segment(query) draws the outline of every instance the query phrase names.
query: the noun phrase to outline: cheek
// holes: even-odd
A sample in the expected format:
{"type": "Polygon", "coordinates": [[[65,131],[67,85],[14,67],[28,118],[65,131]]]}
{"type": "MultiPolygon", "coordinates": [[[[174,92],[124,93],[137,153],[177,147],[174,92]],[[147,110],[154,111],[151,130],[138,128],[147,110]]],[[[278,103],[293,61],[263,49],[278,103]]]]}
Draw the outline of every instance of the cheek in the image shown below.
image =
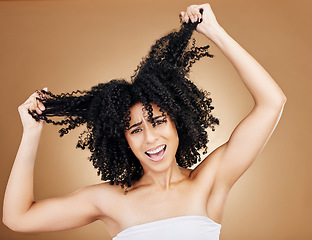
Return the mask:
{"type": "Polygon", "coordinates": [[[168,127],[169,127],[171,132],[177,135],[177,130],[175,125],[174,122],[170,121],[168,125],[168,127]]]}
{"type": "Polygon", "coordinates": [[[137,135],[133,136],[129,134],[126,135],[126,139],[127,141],[129,146],[133,152],[135,155],[135,153],[140,147],[140,143],[141,141],[139,136],[137,135]]]}

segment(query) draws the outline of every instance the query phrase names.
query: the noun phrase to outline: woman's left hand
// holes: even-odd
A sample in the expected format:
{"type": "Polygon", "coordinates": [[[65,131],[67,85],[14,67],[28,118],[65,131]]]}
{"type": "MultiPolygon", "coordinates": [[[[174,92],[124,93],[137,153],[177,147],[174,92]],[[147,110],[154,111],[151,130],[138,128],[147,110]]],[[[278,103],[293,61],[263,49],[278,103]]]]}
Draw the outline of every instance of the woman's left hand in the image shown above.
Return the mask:
{"type": "Polygon", "coordinates": [[[217,21],[215,16],[211,8],[210,4],[206,3],[206,4],[197,5],[193,5],[189,6],[185,12],[181,12],[182,20],[182,21],[187,22],[191,21],[192,22],[201,21],[203,22],[199,23],[196,29],[198,32],[203,34],[209,38],[209,39],[213,40],[218,31],[221,27],[217,21]],[[203,13],[201,14],[199,9],[203,9],[203,13]]]}

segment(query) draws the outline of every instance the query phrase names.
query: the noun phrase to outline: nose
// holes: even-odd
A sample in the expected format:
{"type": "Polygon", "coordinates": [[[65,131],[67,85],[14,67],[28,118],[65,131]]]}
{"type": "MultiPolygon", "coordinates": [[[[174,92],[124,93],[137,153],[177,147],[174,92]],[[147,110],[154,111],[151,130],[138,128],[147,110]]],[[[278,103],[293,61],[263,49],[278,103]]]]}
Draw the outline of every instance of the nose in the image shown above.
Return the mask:
{"type": "Polygon", "coordinates": [[[145,139],[146,143],[153,143],[157,141],[158,137],[157,130],[151,125],[153,124],[148,123],[144,132],[145,132],[145,139]]]}

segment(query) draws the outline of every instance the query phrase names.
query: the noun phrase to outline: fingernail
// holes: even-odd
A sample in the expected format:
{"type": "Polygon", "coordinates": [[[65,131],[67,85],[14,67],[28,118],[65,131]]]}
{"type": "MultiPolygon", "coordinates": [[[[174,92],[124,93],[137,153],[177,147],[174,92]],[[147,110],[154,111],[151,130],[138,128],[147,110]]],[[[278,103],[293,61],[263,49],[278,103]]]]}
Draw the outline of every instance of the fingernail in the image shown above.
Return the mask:
{"type": "Polygon", "coordinates": [[[42,111],[45,110],[45,107],[42,105],[39,106],[39,107],[42,111]]]}
{"type": "Polygon", "coordinates": [[[37,109],[37,113],[40,114],[42,114],[42,111],[39,109],[37,109]]]}

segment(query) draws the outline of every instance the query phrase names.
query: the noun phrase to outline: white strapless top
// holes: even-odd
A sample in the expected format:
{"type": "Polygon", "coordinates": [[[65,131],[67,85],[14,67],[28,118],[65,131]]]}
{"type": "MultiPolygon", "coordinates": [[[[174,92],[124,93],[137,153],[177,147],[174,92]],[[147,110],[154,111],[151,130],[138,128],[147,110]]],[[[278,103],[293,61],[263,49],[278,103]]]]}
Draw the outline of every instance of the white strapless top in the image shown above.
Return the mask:
{"type": "Polygon", "coordinates": [[[115,237],[111,240],[219,240],[221,225],[215,222],[209,218],[204,216],[180,216],[152,222],[138,225],[128,228],[122,231],[115,237]]]}

